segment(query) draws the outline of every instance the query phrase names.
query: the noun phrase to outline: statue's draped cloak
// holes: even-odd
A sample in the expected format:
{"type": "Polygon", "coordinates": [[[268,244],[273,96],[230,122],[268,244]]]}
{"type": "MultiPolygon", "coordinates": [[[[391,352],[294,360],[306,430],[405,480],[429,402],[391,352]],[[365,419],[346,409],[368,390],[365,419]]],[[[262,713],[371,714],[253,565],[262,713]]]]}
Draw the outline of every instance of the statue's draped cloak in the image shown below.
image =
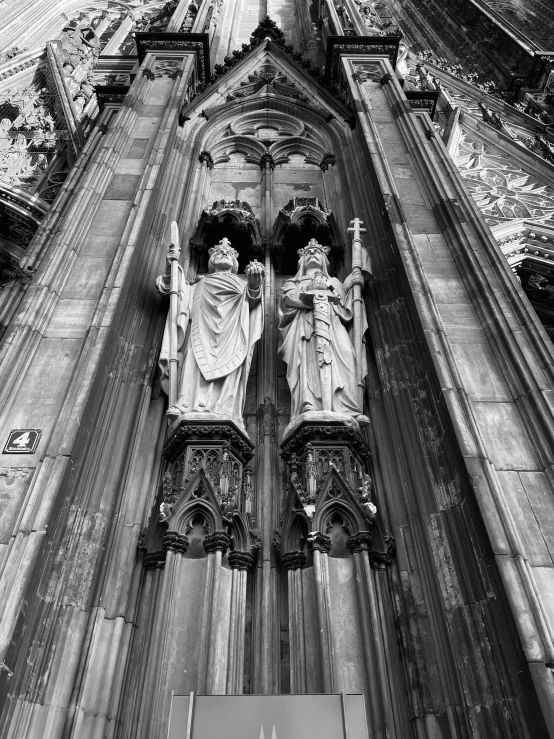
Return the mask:
{"type": "MultiPolygon", "coordinates": [[[[317,342],[314,330],[314,313],[300,298],[301,291],[306,289],[311,280],[300,271],[295,277],[284,282],[282,288],[280,328],[283,340],[279,355],[287,365],[287,379],[292,396],[291,419],[305,412],[322,410],[322,399],[321,376],[318,363],[317,342]]],[[[330,334],[332,401],[332,412],[356,416],[361,413],[357,400],[357,380],[355,352],[347,328],[352,325],[351,293],[347,294],[342,283],[338,279],[329,277],[325,269],[325,275],[341,298],[341,303],[330,305],[330,334]]]]}
{"type": "MultiPolygon", "coordinates": [[[[260,337],[263,329],[263,309],[262,300],[253,298],[245,281],[230,272],[216,272],[201,277],[195,285],[188,285],[181,270],[179,274],[179,308],[177,320],[178,334],[179,384],[179,395],[176,405],[181,414],[194,413],[209,413],[232,419],[241,427],[246,387],[254,346],[260,337]]],[[[162,374],[162,388],[168,392],[169,346],[169,326],[167,321],[159,361],[162,374]]]]}

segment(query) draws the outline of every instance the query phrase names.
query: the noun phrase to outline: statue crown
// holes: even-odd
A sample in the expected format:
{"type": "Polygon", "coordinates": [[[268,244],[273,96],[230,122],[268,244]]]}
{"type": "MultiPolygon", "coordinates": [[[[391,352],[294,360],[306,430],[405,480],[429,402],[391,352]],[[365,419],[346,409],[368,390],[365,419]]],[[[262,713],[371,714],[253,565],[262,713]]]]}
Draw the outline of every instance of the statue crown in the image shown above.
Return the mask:
{"type": "Polygon", "coordinates": [[[225,236],[218,244],[208,250],[209,255],[210,257],[215,253],[219,251],[224,251],[231,252],[236,259],[238,259],[239,254],[236,250],[231,247],[231,243],[225,236]]]}
{"type": "Polygon", "coordinates": [[[319,244],[315,238],[311,238],[306,247],[300,248],[297,252],[300,257],[302,257],[307,249],[317,249],[326,256],[327,256],[330,251],[330,247],[319,244]]]}

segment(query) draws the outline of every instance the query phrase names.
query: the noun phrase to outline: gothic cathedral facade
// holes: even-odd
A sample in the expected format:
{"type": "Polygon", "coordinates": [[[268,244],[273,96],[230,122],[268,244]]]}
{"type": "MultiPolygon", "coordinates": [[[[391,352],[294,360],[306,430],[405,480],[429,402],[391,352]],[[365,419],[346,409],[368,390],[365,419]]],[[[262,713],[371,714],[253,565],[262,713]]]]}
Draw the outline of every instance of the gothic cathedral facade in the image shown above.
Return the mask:
{"type": "Polygon", "coordinates": [[[554,739],[554,9],[548,0],[22,0],[0,0],[0,731],[2,739],[166,739],[173,695],[364,694],[369,739],[554,739]]]}

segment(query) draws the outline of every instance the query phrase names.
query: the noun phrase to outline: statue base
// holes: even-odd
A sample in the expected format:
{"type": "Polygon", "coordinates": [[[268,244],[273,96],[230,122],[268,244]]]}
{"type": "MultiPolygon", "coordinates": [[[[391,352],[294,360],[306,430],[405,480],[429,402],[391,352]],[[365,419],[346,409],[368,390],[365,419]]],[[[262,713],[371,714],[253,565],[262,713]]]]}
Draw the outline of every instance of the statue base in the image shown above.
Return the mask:
{"type": "Polygon", "coordinates": [[[223,447],[227,445],[243,466],[254,456],[254,445],[247,436],[243,428],[241,428],[232,420],[210,414],[189,414],[184,418],[178,419],[170,428],[170,435],[164,446],[163,455],[171,464],[180,457],[188,447],[197,446],[223,447]]]}
{"type": "Polygon", "coordinates": [[[369,425],[370,421],[368,417],[362,414],[355,417],[345,414],[329,411],[308,411],[298,416],[294,417],[285,429],[283,444],[290,438],[301,425],[308,423],[313,425],[322,424],[343,424],[354,429],[359,434],[360,428],[369,425]]]}

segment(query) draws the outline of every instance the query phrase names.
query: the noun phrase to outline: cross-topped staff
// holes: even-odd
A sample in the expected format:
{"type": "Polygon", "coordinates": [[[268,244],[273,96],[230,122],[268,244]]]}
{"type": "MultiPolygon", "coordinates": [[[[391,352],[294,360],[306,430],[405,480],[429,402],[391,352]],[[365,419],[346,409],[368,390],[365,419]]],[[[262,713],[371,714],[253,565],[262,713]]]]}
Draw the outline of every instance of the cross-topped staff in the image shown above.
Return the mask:
{"type": "Polygon", "coordinates": [[[360,410],[363,410],[363,394],[364,390],[363,371],[363,350],[362,313],[363,309],[362,289],[364,284],[364,280],[361,269],[362,263],[362,247],[361,234],[366,232],[362,221],[357,217],[351,220],[348,232],[352,233],[352,282],[353,288],[354,344],[356,357],[356,361],[358,392],[358,399],[360,410]]]}
{"type": "Polygon", "coordinates": [[[168,251],[167,259],[170,265],[170,317],[169,324],[170,328],[169,345],[169,408],[173,407],[177,401],[178,395],[178,375],[179,371],[178,348],[177,325],[177,318],[179,307],[179,264],[180,248],[179,231],[177,223],[174,220],[171,225],[171,240],[168,251]]]}

